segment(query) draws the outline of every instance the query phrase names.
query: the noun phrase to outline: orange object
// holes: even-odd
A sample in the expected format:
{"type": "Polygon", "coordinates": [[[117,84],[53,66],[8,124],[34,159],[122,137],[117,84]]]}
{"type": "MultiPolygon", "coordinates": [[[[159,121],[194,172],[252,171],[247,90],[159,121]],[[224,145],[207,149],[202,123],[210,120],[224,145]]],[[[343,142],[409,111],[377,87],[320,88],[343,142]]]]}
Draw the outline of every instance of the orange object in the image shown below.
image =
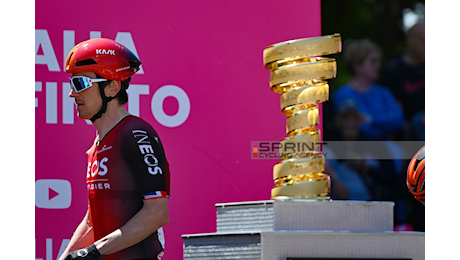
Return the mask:
{"type": "Polygon", "coordinates": [[[416,199],[425,204],[425,146],[423,146],[413,157],[410,162],[407,171],[407,177],[406,182],[407,186],[412,194],[414,195],[416,199]]]}
{"type": "Polygon", "coordinates": [[[66,59],[65,69],[67,73],[72,73],[88,71],[92,71],[106,79],[111,80],[124,81],[137,72],[141,63],[137,57],[127,48],[114,40],[102,38],[98,38],[85,41],[78,44],[70,51],[66,59]]]}

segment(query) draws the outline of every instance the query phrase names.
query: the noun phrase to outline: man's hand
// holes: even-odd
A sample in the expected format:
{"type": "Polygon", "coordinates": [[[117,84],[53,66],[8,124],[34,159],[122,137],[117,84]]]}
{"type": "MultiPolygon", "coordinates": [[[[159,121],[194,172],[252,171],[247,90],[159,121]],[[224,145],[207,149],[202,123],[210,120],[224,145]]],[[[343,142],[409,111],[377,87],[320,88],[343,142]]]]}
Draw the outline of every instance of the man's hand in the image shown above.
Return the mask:
{"type": "Polygon", "coordinates": [[[94,244],[93,244],[88,247],[71,252],[65,259],[66,260],[98,260],[102,259],[105,255],[101,255],[94,244]]]}
{"type": "Polygon", "coordinates": [[[159,228],[169,222],[168,199],[166,198],[158,198],[156,199],[144,200],[144,205],[131,219],[120,228],[100,239],[94,242],[94,244],[102,255],[109,255],[134,245],[140,242],[155,232],[159,228]]]}
{"type": "Polygon", "coordinates": [[[59,260],[65,260],[68,255],[73,251],[77,249],[81,249],[89,246],[95,242],[94,237],[93,229],[91,221],[89,214],[89,209],[81,222],[76,229],[69,243],[62,254],[59,260]]]}

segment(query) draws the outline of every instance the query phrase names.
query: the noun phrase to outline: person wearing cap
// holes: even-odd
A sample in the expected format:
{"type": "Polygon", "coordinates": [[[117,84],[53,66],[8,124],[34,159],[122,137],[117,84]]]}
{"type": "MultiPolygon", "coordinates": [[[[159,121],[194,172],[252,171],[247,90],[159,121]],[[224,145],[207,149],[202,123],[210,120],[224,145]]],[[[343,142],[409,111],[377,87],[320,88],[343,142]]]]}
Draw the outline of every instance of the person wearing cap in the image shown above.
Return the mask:
{"type": "Polygon", "coordinates": [[[359,110],[358,104],[352,99],[347,99],[339,103],[337,114],[334,119],[338,132],[336,137],[332,138],[332,142],[325,146],[323,151],[326,155],[326,165],[335,172],[334,179],[331,175],[332,182],[339,181],[346,187],[347,193],[337,194],[339,193],[331,194],[333,199],[368,200],[392,200],[391,190],[396,174],[396,166],[393,160],[377,160],[380,155],[389,153],[385,146],[376,144],[374,147],[363,147],[360,143],[362,140],[360,125],[365,118],[359,110]],[[378,148],[378,153],[375,152],[378,148]]]}
{"type": "Polygon", "coordinates": [[[396,54],[391,58],[383,72],[382,83],[389,87],[402,107],[404,112],[406,122],[410,122],[415,117],[424,112],[425,108],[425,24],[424,20],[420,20],[406,31],[406,37],[407,51],[402,54],[396,54]]]}
{"type": "Polygon", "coordinates": [[[149,124],[140,118],[129,114],[124,105],[128,102],[127,90],[131,78],[139,69],[141,62],[129,49],[119,43],[109,39],[98,38],[85,41],[76,45],[67,56],[65,67],[67,72],[72,74],[70,81],[72,87],[69,96],[74,99],[79,118],[91,120],[97,131],[97,135],[91,148],[87,151],[88,165],[86,176],[86,183],[88,191],[88,210],[84,218],[75,231],[68,245],[59,259],[64,260],[80,259],[88,260],[105,259],[109,260],[130,259],[161,259],[164,253],[164,236],[162,227],[169,222],[168,200],[169,196],[169,165],[159,136],[149,124]]]}

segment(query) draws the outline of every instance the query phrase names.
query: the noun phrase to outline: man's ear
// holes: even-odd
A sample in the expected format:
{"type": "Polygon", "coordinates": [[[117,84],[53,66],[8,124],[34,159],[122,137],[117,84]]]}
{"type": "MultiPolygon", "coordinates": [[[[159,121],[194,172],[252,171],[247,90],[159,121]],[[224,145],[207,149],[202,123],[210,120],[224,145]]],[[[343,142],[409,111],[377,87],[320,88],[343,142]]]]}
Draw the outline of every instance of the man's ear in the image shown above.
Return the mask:
{"type": "Polygon", "coordinates": [[[115,97],[121,89],[121,83],[120,81],[112,80],[105,88],[105,90],[104,90],[107,97],[115,97]]]}

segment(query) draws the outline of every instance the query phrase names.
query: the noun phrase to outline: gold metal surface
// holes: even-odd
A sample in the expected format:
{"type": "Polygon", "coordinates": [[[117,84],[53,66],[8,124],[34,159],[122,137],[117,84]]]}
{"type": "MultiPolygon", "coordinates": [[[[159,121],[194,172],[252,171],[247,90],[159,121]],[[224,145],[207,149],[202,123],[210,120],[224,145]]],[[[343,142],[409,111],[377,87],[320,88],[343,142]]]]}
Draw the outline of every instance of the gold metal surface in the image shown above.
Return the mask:
{"type": "Polygon", "coordinates": [[[287,91],[281,95],[281,110],[283,114],[287,116],[291,116],[295,113],[305,110],[311,107],[315,103],[319,103],[327,101],[329,96],[329,86],[326,82],[322,82],[315,85],[303,87],[296,89],[287,91]]]}
{"type": "Polygon", "coordinates": [[[265,68],[270,70],[274,70],[284,65],[288,65],[291,62],[305,62],[301,59],[318,56],[333,54],[341,52],[342,46],[342,42],[340,34],[334,34],[325,36],[313,37],[287,41],[271,45],[265,48],[263,52],[263,60],[265,68]]]}
{"type": "Polygon", "coordinates": [[[328,175],[324,173],[307,173],[305,174],[291,175],[283,177],[278,178],[274,180],[274,181],[276,185],[287,184],[293,184],[302,181],[308,181],[316,179],[321,178],[327,177],[328,175]]]}
{"type": "Polygon", "coordinates": [[[283,83],[276,85],[271,88],[272,91],[276,93],[282,94],[288,91],[295,90],[304,87],[315,85],[321,83],[325,83],[325,81],[321,80],[301,80],[294,83],[283,83]]]}
{"type": "Polygon", "coordinates": [[[302,135],[318,135],[318,138],[320,138],[320,133],[318,129],[311,127],[307,127],[303,128],[297,129],[293,131],[292,131],[287,134],[287,137],[292,137],[302,135]]]}
{"type": "Polygon", "coordinates": [[[295,159],[289,159],[278,163],[274,165],[273,170],[273,179],[275,180],[282,177],[297,175],[312,173],[320,173],[324,172],[325,159],[323,154],[320,152],[310,152],[305,158],[295,159]]]}
{"type": "Polygon", "coordinates": [[[286,129],[288,134],[292,131],[300,128],[313,127],[319,124],[319,111],[317,105],[306,110],[301,111],[287,118],[286,123],[286,129]]]}
{"type": "Polygon", "coordinates": [[[314,128],[310,128],[317,130],[315,131],[306,133],[306,134],[287,137],[280,142],[280,146],[279,150],[280,158],[282,154],[306,151],[316,151],[321,147],[319,143],[320,141],[320,135],[318,130],[314,128]]]}
{"type": "Polygon", "coordinates": [[[330,176],[325,177],[307,181],[296,182],[295,184],[289,185],[290,184],[284,185],[279,185],[272,188],[271,193],[271,197],[274,198],[279,196],[298,197],[308,198],[311,197],[320,197],[327,196],[330,192],[330,176]]]}
{"type": "Polygon", "coordinates": [[[271,200],[284,201],[301,201],[305,202],[314,201],[332,201],[331,197],[327,196],[310,196],[306,197],[300,196],[277,196],[270,199],[273,199],[271,200]]]}
{"type": "Polygon", "coordinates": [[[270,88],[277,88],[282,84],[299,84],[309,80],[322,80],[334,78],[336,75],[336,69],[337,65],[335,59],[331,58],[316,58],[317,61],[284,66],[270,73],[270,88]]]}
{"type": "Polygon", "coordinates": [[[273,200],[304,200],[308,201],[329,200],[330,184],[330,178],[325,172],[325,159],[321,151],[322,145],[320,131],[314,127],[319,124],[319,112],[317,103],[321,103],[329,100],[329,86],[325,80],[335,78],[337,70],[337,64],[334,58],[324,58],[319,56],[342,52],[342,42],[340,34],[334,34],[325,36],[306,38],[287,41],[269,46],[263,50],[263,59],[264,65],[270,72],[270,79],[269,84],[273,92],[281,94],[281,112],[287,117],[286,124],[287,137],[280,142],[279,151],[280,162],[273,166],[273,175],[275,186],[271,192],[273,200]]]}

